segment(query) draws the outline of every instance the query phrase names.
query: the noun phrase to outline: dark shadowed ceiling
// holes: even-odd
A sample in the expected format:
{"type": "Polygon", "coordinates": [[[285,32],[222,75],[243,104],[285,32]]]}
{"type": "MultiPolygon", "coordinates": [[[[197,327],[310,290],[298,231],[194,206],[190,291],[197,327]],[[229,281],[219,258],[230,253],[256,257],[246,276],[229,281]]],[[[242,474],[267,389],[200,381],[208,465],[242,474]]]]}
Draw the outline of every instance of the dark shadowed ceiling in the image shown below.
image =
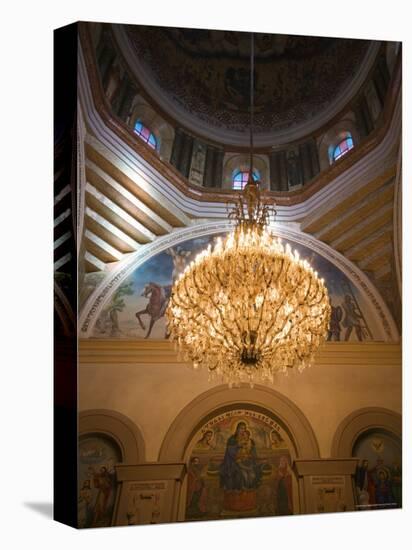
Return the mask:
{"type": "MultiPolygon", "coordinates": [[[[208,125],[236,132],[242,132],[249,123],[250,79],[250,34],[242,32],[182,29],[138,26],[126,26],[127,38],[141,64],[139,79],[153,79],[164,94],[189,115],[208,125]]],[[[256,132],[267,132],[292,127],[311,119],[330,105],[351,83],[358,71],[368,51],[371,41],[255,33],[255,92],[256,132]]]]}

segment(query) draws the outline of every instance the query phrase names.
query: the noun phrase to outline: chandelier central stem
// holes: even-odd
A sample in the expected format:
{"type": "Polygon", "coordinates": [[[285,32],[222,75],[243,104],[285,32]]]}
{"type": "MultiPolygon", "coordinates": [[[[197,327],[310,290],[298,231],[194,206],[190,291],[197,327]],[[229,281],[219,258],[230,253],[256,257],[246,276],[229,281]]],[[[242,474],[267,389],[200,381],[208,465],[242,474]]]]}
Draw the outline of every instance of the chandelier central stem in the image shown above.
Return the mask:
{"type": "Polygon", "coordinates": [[[253,141],[254,119],[254,33],[251,33],[250,63],[250,173],[248,179],[253,181],[253,149],[254,145],[253,141]]]}

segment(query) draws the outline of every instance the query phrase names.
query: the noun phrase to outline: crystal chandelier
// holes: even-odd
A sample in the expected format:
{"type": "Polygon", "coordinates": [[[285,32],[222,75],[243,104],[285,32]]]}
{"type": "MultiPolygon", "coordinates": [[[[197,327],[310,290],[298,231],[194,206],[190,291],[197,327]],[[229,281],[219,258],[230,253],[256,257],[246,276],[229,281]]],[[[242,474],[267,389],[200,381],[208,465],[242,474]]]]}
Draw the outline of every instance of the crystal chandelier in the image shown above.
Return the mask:
{"type": "Polygon", "coordinates": [[[186,360],[190,360],[195,368],[206,367],[212,379],[216,377],[231,385],[246,381],[252,385],[257,381],[273,382],[275,373],[288,371],[296,367],[300,371],[312,362],[314,354],[325,337],[329,324],[331,310],[326,286],[306,260],[299,259],[298,252],[292,253],[289,245],[284,246],[270,231],[269,222],[274,209],[262,200],[258,182],[253,180],[253,77],[254,73],[253,38],[252,34],[251,61],[251,89],[250,168],[248,182],[228,216],[235,222],[234,230],[224,239],[218,239],[214,249],[210,246],[199,254],[174,283],[166,314],[170,339],[174,341],[186,360]]]}

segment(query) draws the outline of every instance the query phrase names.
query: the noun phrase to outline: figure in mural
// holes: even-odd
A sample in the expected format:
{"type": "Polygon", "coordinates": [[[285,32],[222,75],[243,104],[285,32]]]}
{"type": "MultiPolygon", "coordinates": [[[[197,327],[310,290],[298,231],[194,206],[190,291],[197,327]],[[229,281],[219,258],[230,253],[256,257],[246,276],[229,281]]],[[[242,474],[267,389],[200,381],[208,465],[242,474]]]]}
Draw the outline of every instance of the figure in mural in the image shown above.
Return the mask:
{"type": "Polygon", "coordinates": [[[102,466],[98,472],[94,472],[93,479],[94,488],[98,489],[94,510],[93,525],[97,526],[101,524],[104,525],[106,524],[109,508],[108,504],[114,490],[115,485],[114,472],[109,472],[105,466],[102,466]]]}
{"type": "Polygon", "coordinates": [[[251,437],[250,432],[247,428],[246,423],[242,421],[237,424],[235,433],[230,436],[227,441],[225,454],[223,462],[220,468],[220,485],[224,491],[224,506],[226,510],[240,511],[253,509],[256,505],[256,490],[260,484],[261,476],[261,468],[257,461],[257,456],[255,443],[251,437]]]}
{"type": "Polygon", "coordinates": [[[199,458],[195,456],[191,458],[188,470],[187,479],[187,499],[186,512],[187,516],[194,519],[203,516],[206,511],[206,501],[207,493],[202,475],[202,467],[200,463],[199,458]]]}
{"type": "Polygon", "coordinates": [[[282,438],[279,433],[276,430],[272,430],[270,434],[270,447],[274,449],[280,448],[284,448],[285,444],[284,440],[282,438]]]}
{"type": "Polygon", "coordinates": [[[83,481],[82,487],[79,493],[78,506],[78,520],[80,528],[84,528],[91,527],[93,522],[92,492],[91,484],[91,480],[89,479],[83,481]]]}
{"type": "Polygon", "coordinates": [[[340,341],[341,326],[340,323],[342,319],[343,314],[341,306],[335,306],[331,305],[331,315],[328,333],[327,340],[330,341],[334,340],[335,341],[340,341]]]}
{"type": "Polygon", "coordinates": [[[204,168],[206,157],[206,147],[202,144],[196,141],[193,148],[193,151],[191,163],[189,180],[193,183],[198,185],[202,185],[203,181],[204,168]]]}
{"type": "Polygon", "coordinates": [[[288,153],[287,160],[287,172],[288,182],[289,186],[295,186],[301,184],[301,176],[300,172],[299,159],[293,150],[288,153]]]}
{"type": "Polygon", "coordinates": [[[377,478],[375,488],[375,500],[378,507],[386,508],[388,504],[389,505],[394,505],[394,499],[392,493],[391,486],[388,473],[383,467],[377,471],[377,478]]]}
{"type": "Polygon", "coordinates": [[[120,450],[110,441],[105,438],[97,436],[85,436],[80,438],[79,447],[79,464],[78,517],[79,527],[83,528],[98,527],[105,527],[111,525],[115,497],[116,483],[114,465],[121,461],[120,450]]]}
{"type": "Polygon", "coordinates": [[[257,488],[258,483],[260,476],[260,471],[256,466],[256,458],[257,458],[255,442],[251,438],[251,434],[249,430],[245,430],[243,437],[239,439],[240,448],[239,448],[236,459],[240,467],[243,481],[243,487],[247,489],[253,489],[257,488]]]}
{"type": "Polygon", "coordinates": [[[345,337],[344,336],[345,341],[348,341],[351,335],[353,328],[359,341],[363,341],[366,334],[365,328],[362,323],[364,319],[362,314],[359,308],[351,295],[345,293],[344,301],[342,305],[345,315],[342,325],[346,328],[345,337]]]}
{"type": "Polygon", "coordinates": [[[214,434],[215,448],[220,449],[224,449],[226,445],[226,440],[222,432],[221,426],[217,426],[214,430],[214,434]]]}
{"type": "Polygon", "coordinates": [[[276,509],[277,515],[289,515],[293,513],[292,476],[287,455],[281,455],[277,472],[276,483],[276,509]]]}
{"type": "Polygon", "coordinates": [[[210,450],[215,448],[213,444],[212,443],[213,435],[213,431],[211,430],[207,430],[203,435],[201,439],[196,443],[196,449],[205,450],[210,450]]]}
{"type": "Polygon", "coordinates": [[[355,481],[358,505],[360,509],[395,508],[402,506],[402,475],[401,462],[402,450],[400,441],[396,437],[387,435],[381,432],[372,432],[360,438],[354,449],[354,455],[363,457],[359,462],[355,476],[355,481]]]}
{"type": "Polygon", "coordinates": [[[184,270],[187,264],[189,258],[191,254],[191,251],[182,249],[178,247],[176,248],[170,248],[165,252],[172,257],[173,263],[172,281],[175,282],[178,277],[184,270]]]}
{"type": "Polygon", "coordinates": [[[374,502],[375,495],[375,491],[373,479],[368,469],[368,460],[361,460],[356,468],[355,479],[355,483],[357,495],[358,502],[361,507],[366,506],[374,502]]]}
{"type": "Polygon", "coordinates": [[[392,493],[394,502],[397,504],[397,508],[402,506],[402,469],[400,464],[398,460],[395,460],[392,465],[390,473],[391,473],[392,487],[392,493]]]}
{"type": "Polygon", "coordinates": [[[142,329],[144,330],[147,328],[141,319],[141,315],[147,314],[150,318],[149,325],[145,338],[148,338],[156,321],[163,317],[170,297],[171,289],[171,285],[161,286],[151,281],[150,283],[146,284],[141,295],[149,299],[149,301],[145,309],[137,312],[135,314],[142,329]]]}

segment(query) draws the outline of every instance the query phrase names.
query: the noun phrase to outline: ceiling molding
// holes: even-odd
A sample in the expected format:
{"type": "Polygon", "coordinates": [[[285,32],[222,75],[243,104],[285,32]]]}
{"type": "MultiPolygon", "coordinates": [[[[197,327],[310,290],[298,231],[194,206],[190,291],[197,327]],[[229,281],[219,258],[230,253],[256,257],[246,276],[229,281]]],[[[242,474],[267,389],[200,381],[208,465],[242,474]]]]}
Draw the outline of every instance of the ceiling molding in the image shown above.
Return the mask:
{"type": "MultiPolygon", "coordinates": [[[[94,365],[103,367],[110,365],[116,366],[127,365],[162,365],[179,364],[190,369],[191,364],[180,359],[171,342],[167,340],[158,340],[96,339],[79,339],[79,365],[86,368],[94,365]]],[[[402,352],[400,343],[374,342],[364,342],[360,343],[346,342],[325,342],[316,354],[313,368],[320,366],[337,366],[344,368],[355,366],[364,367],[392,367],[402,369],[402,352]]]]}

